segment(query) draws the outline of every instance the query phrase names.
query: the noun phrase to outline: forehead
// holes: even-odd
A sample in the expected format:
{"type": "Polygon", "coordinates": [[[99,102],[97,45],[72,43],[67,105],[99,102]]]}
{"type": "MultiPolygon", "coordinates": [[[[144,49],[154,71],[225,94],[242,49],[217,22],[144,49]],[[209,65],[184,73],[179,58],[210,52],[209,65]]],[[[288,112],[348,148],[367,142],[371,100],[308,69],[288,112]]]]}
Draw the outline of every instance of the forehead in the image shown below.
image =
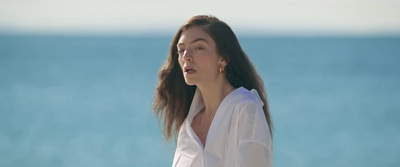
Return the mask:
{"type": "Polygon", "coordinates": [[[197,26],[195,26],[190,28],[185,31],[183,31],[179,39],[178,44],[180,43],[184,43],[183,44],[192,42],[194,40],[201,38],[206,40],[211,43],[215,43],[214,42],[210,35],[204,31],[201,27],[197,26]]]}

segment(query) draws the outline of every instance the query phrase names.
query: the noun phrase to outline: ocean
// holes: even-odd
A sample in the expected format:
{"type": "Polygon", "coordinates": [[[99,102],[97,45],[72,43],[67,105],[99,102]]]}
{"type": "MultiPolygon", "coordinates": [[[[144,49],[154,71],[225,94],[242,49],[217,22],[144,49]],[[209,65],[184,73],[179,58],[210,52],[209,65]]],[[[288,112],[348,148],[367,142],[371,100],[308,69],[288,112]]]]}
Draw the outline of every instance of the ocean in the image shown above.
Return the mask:
{"type": "MultiPolygon", "coordinates": [[[[152,167],[171,166],[174,152],[174,141],[166,142],[161,133],[162,128],[151,109],[157,83],[158,71],[166,58],[172,36],[73,36],[51,35],[0,35],[0,167],[13,167],[37,166],[46,167],[80,167],[141,166],[152,167]]],[[[266,87],[274,128],[274,167],[326,167],[349,166],[353,167],[400,166],[400,62],[400,37],[384,37],[380,36],[358,37],[347,36],[335,37],[271,37],[239,36],[240,43],[262,77],[266,87]]]]}

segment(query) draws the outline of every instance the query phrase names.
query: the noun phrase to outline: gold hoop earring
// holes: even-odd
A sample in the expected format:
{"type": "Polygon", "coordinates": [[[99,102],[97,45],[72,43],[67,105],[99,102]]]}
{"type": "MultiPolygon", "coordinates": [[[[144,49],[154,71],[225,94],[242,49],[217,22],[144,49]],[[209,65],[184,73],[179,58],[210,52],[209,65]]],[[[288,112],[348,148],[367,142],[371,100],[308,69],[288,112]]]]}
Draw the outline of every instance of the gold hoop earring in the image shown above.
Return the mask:
{"type": "Polygon", "coordinates": [[[220,67],[219,70],[220,73],[224,73],[224,67],[220,67]]]}

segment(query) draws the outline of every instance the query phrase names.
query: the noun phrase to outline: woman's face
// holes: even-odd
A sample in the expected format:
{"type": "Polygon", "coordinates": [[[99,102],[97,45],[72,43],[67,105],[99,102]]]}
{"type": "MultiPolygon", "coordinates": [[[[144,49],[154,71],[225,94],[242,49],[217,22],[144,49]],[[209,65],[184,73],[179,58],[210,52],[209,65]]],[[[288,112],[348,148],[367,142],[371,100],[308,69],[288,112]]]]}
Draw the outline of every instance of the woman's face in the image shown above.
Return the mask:
{"type": "Polygon", "coordinates": [[[181,69],[182,69],[185,80],[188,85],[198,85],[196,86],[212,83],[216,81],[218,77],[221,77],[222,73],[219,73],[219,67],[226,67],[226,62],[218,54],[215,41],[200,27],[195,26],[188,29],[182,33],[178,42],[177,46],[178,54],[179,54],[178,59],[181,69]]]}

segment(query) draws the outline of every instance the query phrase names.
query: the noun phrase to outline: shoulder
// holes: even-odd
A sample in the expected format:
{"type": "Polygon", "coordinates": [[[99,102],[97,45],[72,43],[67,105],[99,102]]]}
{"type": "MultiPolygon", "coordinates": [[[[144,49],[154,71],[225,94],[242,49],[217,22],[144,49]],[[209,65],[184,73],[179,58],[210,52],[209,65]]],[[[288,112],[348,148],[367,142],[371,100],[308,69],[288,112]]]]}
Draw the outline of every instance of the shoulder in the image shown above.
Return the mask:
{"type": "Polygon", "coordinates": [[[264,104],[263,103],[257,91],[253,89],[252,90],[248,90],[245,88],[241,87],[237,89],[236,89],[234,93],[234,98],[233,103],[230,103],[234,106],[233,109],[233,114],[240,118],[237,120],[248,119],[252,119],[250,120],[257,119],[264,120],[265,116],[263,108],[262,108],[264,104]]]}
{"type": "Polygon", "coordinates": [[[256,90],[248,90],[243,88],[243,89],[236,92],[238,99],[237,103],[235,104],[235,108],[233,112],[232,121],[238,127],[239,143],[250,142],[262,143],[264,145],[268,146],[270,142],[270,134],[268,124],[266,120],[263,108],[263,103],[261,99],[256,90]]]}
{"type": "Polygon", "coordinates": [[[237,107],[242,107],[251,106],[263,108],[261,107],[264,105],[258,93],[255,89],[249,90],[245,89],[247,88],[240,87],[236,89],[234,93],[235,99],[235,103],[237,107]]]}

